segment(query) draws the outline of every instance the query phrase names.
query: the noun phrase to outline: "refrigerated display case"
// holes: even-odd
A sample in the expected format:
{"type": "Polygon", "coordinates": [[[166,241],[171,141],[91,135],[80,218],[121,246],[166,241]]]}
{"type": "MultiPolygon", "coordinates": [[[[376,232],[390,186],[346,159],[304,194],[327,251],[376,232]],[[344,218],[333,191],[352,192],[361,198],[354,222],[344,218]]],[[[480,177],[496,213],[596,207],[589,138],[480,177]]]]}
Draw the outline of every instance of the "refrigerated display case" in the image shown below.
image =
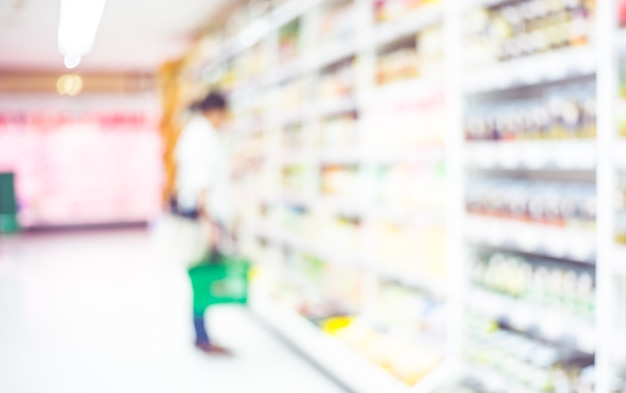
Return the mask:
{"type": "Polygon", "coordinates": [[[15,172],[20,221],[25,228],[113,224],[146,223],[160,210],[162,185],[161,162],[161,147],[155,119],[150,113],[142,110],[127,109],[58,111],[48,108],[43,102],[41,107],[34,107],[18,110],[11,104],[5,104],[0,110],[0,169],[15,172]]]}

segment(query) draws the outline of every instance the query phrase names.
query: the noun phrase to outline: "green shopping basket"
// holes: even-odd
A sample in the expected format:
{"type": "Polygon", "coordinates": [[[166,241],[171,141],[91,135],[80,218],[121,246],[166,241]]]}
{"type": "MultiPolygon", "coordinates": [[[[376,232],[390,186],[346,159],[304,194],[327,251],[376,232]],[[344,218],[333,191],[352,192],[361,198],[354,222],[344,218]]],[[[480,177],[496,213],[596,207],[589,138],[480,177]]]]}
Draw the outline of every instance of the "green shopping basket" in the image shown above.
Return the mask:
{"type": "Polygon", "coordinates": [[[188,271],[193,287],[194,310],[196,314],[203,314],[207,308],[215,305],[232,304],[237,304],[246,305],[248,302],[248,278],[250,265],[247,261],[233,257],[222,256],[216,261],[208,262],[204,262],[192,268],[188,271]]]}

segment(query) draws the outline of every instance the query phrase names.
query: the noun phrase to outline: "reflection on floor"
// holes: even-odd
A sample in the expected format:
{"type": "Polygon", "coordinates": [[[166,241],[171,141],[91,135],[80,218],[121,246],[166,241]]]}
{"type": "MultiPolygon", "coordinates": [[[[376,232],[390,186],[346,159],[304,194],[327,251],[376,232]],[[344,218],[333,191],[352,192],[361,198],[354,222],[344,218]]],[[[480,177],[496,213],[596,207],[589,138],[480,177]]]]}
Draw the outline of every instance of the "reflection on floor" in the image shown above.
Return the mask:
{"type": "Polygon", "coordinates": [[[157,258],[146,233],[137,231],[107,232],[108,233],[33,235],[12,239],[0,239],[0,393],[192,393],[200,392],[231,393],[338,393],[343,392],[259,325],[245,310],[233,308],[214,310],[210,317],[212,332],[220,342],[234,349],[237,355],[233,359],[212,358],[196,352],[192,345],[190,295],[184,269],[157,258]]]}

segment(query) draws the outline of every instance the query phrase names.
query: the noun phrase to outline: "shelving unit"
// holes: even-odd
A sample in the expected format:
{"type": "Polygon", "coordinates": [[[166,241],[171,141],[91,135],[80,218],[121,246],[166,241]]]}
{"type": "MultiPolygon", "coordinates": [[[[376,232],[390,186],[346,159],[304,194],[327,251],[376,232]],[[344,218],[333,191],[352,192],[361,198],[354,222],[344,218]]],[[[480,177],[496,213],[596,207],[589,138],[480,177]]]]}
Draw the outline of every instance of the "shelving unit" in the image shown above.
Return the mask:
{"type": "MultiPolygon", "coordinates": [[[[393,240],[395,233],[407,237],[411,230],[427,233],[434,227],[432,249],[439,247],[441,256],[435,262],[424,256],[425,265],[444,265],[442,236],[445,222],[443,214],[409,209],[408,204],[433,203],[426,198],[403,201],[404,207],[392,204],[407,189],[405,183],[416,180],[428,188],[416,171],[427,173],[445,162],[445,145],[442,131],[434,129],[421,140],[412,137],[407,127],[395,137],[395,143],[381,144],[380,127],[397,113],[408,123],[419,119],[409,113],[416,108],[422,112],[441,104],[441,78],[435,75],[412,80],[400,80],[383,85],[377,83],[376,70],[381,57],[396,50],[396,43],[414,49],[417,34],[442,20],[443,10],[440,4],[428,5],[395,22],[374,23],[374,2],[369,0],[321,1],[275,24],[289,3],[270,13],[266,19],[271,26],[251,44],[273,49],[269,56],[276,64],[231,90],[237,113],[236,144],[243,146],[253,138],[263,138],[258,153],[275,161],[262,160],[256,168],[272,179],[274,187],[264,187],[264,197],[251,196],[256,184],[242,190],[250,204],[258,207],[239,234],[262,268],[275,272],[273,278],[286,274],[310,285],[315,279],[304,277],[297,269],[312,269],[309,259],[320,260],[325,275],[336,281],[348,276],[360,282],[357,297],[358,309],[346,315],[385,340],[393,339],[375,326],[386,322],[377,305],[386,296],[418,297],[446,303],[446,278],[425,276],[405,262],[407,255],[396,252],[396,264],[384,265],[382,243],[374,240],[382,235],[393,240]],[[340,39],[323,39],[315,29],[326,14],[351,3],[353,25],[340,39]],[[279,37],[283,28],[295,20],[302,31],[295,57],[278,61],[279,37]],[[245,102],[255,102],[257,96],[273,102],[270,108],[252,111],[245,102]],[[324,225],[332,236],[306,234],[317,225],[324,225]],[[398,295],[396,291],[410,291],[411,295],[398,295]],[[289,89],[272,92],[282,85],[289,89]],[[254,133],[245,129],[256,124],[254,133]],[[294,227],[287,222],[302,222],[294,227]],[[350,72],[342,71],[342,67],[350,67],[350,72]]],[[[357,392],[377,391],[398,392],[414,390],[367,360],[367,351],[352,349],[344,342],[351,338],[334,339],[287,304],[295,302],[307,306],[307,295],[291,292],[282,302],[276,298],[276,284],[257,294],[253,309],[304,352],[357,392]]],[[[404,377],[422,381],[416,389],[423,391],[452,367],[445,365],[427,377],[404,377]]],[[[203,74],[220,68],[240,52],[226,50],[203,74]]],[[[441,195],[444,187],[438,186],[431,201],[441,195]]],[[[427,370],[438,363],[430,360],[427,370]]],[[[443,357],[445,347],[438,348],[443,357]]]]}
{"type": "Polygon", "coordinates": [[[499,90],[511,89],[535,84],[548,83],[574,77],[588,75],[595,73],[596,65],[595,53],[592,48],[583,47],[581,48],[570,48],[514,60],[506,63],[493,65],[472,73],[464,77],[465,81],[464,88],[467,94],[471,94],[499,90]]]}
{"type": "Polygon", "coordinates": [[[602,155],[598,165],[598,187],[601,191],[598,202],[604,207],[599,212],[601,221],[598,229],[599,257],[604,262],[598,265],[598,279],[601,285],[598,295],[599,308],[598,313],[599,335],[604,338],[597,356],[601,366],[600,372],[601,382],[599,390],[620,393],[626,391],[626,358],[623,351],[624,323],[623,319],[625,282],[623,278],[623,270],[620,263],[624,255],[621,237],[622,203],[619,196],[622,190],[621,179],[624,172],[623,159],[619,149],[624,147],[623,120],[622,110],[624,82],[623,76],[624,42],[624,1],[614,0],[599,5],[599,16],[608,22],[600,26],[598,34],[602,40],[598,58],[598,93],[600,98],[598,104],[602,109],[599,124],[603,133],[599,134],[598,148],[607,154],[602,155]]]}
{"type": "Polygon", "coordinates": [[[626,320],[615,316],[626,309],[616,298],[626,290],[626,248],[615,244],[617,221],[615,195],[620,171],[626,172],[625,142],[618,137],[617,114],[618,59],[614,58],[614,47],[623,48],[624,31],[595,21],[615,18],[616,1],[551,3],[555,10],[535,8],[536,18],[559,12],[569,16],[550,23],[569,34],[549,36],[556,41],[511,50],[520,26],[503,28],[529,0],[445,0],[428,2],[395,21],[376,21],[375,0],[301,0],[285,2],[228,42],[211,64],[203,64],[202,76],[226,69],[254,46],[266,48],[268,61],[262,71],[229,87],[238,123],[233,127],[234,145],[247,153],[237,160],[248,166],[240,180],[239,204],[247,206],[240,232],[244,251],[259,264],[261,272],[253,309],[289,341],[356,392],[529,392],[584,391],[593,383],[597,393],[624,393],[611,385],[620,372],[626,372],[626,352],[612,349],[607,338],[625,335],[626,320]],[[446,317],[431,322],[437,332],[410,330],[410,344],[438,337],[440,359],[435,367],[416,367],[407,373],[401,366],[419,364],[423,359],[412,359],[403,363],[387,353],[383,356],[355,338],[355,325],[388,345],[407,322],[384,314],[385,308],[409,300],[430,305],[446,317]],[[324,37],[318,26],[328,12],[349,12],[354,25],[336,38],[324,37]],[[293,57],[281,58],[281,33],[297,19],[301,35],[291,38],[293,57]],[[339,315],[350,320],[344,329],[329,328],[339,315]],[[506,277],[497,288],[486,285],[490,277],[506,277]],[[441,55],[429,48],[436,36],[441,55]],[[481,265],[472,262],[487,253],[481,265]],[[331,88],[320,94],[329,79],[331,88]],[[391,373],[409,382],[401,384],[391,373]]]}
{"type": "Polygon", "coordinates": [[[495,169],[514,170],[518,169],[523,170],[593,170],[596,164],[597,152],[595,142],[586,140],[559,140],[557,141],[524,141],[472,142],[467,145],[467,166],[486,170],[495,169]]]}
{"type": "Polygon", "coordinates": [[[463,75],[464,123],[466,138],[466,236],[476,260],[469,267],[471,282],[468,287],[465,315],[466,323],[462,359],[468,365],[463,378],[470,391],[498,392],[585,391],[589,377],[598,365],[595,357],[599,342],[595,297],[597,285],[596,264],[599,260],[596,206],[598,157],[595,96],[596,50],[591,26],[595,17],[588,3],[561,3],[561,11],[550,10],[547,2],[510,1],[506,2],[484,2],[474,9],[467,9],[464,43],[466,60],[476,64],[476,70],[463,75]],[[510,29],[500,37],[486,34],[491,29],[510,29]],[[564,35],[545,35],[546,25],[564,35]],[[555,15],[565,16],[560,24],[549,21],[555,15]],[[537,364],[543,353],[551,354],[543,364],[537,364]]]}

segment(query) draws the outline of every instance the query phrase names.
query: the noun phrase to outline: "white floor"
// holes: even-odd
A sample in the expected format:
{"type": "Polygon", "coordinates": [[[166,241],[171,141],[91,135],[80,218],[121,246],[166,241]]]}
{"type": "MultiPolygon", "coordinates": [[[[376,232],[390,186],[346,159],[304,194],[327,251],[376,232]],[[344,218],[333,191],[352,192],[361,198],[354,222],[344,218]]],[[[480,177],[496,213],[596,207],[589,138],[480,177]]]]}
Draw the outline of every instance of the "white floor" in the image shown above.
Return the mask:
{"type": "Polygon", "coordinates": [[[237,355],[231,359],[207,357],[192,348],[193,334],[191,326],[190,296],[186,276],[181,268],[163,261],[152,248],[148,235],[137,230],[111,233],[33,236],[0,240],[0,393],[189,393],[203,392],[228,393],[342,393],[340,389],[258,324],[245,310],[233,308],[215,310],[210,317],[212,334],[221,342],[234,349],[237,355]]]}

